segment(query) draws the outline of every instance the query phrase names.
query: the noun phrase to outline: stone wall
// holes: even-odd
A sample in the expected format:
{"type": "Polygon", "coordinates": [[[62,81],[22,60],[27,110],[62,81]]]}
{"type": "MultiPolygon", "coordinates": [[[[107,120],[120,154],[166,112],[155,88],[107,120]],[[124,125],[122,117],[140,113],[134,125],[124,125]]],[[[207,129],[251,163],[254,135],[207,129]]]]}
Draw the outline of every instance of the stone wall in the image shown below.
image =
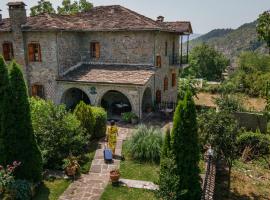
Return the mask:
{"type": "MultiPolygon", "coordinates": [[[[41,51],[41,62],[28,62],[27,68],[28,70],[28,77],[30,86],[34,84],[40,84],[44,86],[45,98],[55,101],[56,87],[56,81],[58,74],[57,50],[56,39],[56,33],[50,32],[27,32],[24,34],[25,42],[25,46],[27,47],[29,43],[39,43],[41,51]]],[[[26,47],[26,56],[28,51],[26,47]]]]}
{"type": "Polygon", "coordinates": [[[56,103],[59,104],[63,101],[62,100],[63,96],[66,91],[72,88],[76,88],[82,90],[89,97],[91,104],[91,105],[100,106],[102,98],[107,92],[112,90],[120,92],[126,96],[130,102],[132,108],[132,112],[136,113],[138,117],[142,116],[141,110],[142,94],[144,90],[144,87],[140,87],[132,85],[123,85],[101,84],[82,83],[66,82],[58,82],[57,87],[56,103]],[[91,94],[91,90],[92,86],[96,88],[96,94],[91,94]]]}

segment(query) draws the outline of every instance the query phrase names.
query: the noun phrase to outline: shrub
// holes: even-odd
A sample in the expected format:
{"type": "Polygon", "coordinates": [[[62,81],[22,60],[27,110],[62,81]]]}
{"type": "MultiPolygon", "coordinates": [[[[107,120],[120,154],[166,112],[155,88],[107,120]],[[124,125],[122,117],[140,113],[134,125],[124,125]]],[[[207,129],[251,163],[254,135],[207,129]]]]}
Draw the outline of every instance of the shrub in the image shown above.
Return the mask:
{"type": "Polygon", "coordinates": [[[243,112],[247,110],[243,107],[244,103],[243,99],[238,95],[224,94],[220,96],[222,97],[215,98],[215,102],[219,109],[223,111],[230,112],[237,112],[235,111],[243,112]]]}
{"type": "Polygon", "coordinates": [[[17,179],[19,180],[15,180],[11,185],[9,189],[10,190],[13,197],[18,200],[31,200],[32,198],[32,196],[31,183],[25,180],[21,180],[17,179]]]}
{"type": "Polygon", "coordinates": [[[136,114],[132,112],[125,112],[127,113],[122,113],[122,120],[127,123],[130,123],[131,121],[131,119],[136,118],[137,118],[136,114]]]}
{"type": "Polygon", "coordinates": [[[92,109],[93,115],[95,119],[94,134],[94,138],[101,138],[105,136],[106,136],[106,132],[107,118],[107,114],[105,110],[101,107],[92,107],[92,109]]]}
{"type": "Polygon", "coordinates": [[[243,154],[245,150],[245,149],[249,148],[250,150],[248,155],[243,155],[245,156],[244,160],[247,160],[257,158],[261,156],[267,155],[270,154],[270,139],[268,135],[265,135],[259,132],[245,132],[241,134],[240,135],[237,139],[238,149],[239,149],[239,153],[243,154]]]}
{"type": "Polygon", "coordinates": [[[32,120],[35,134],[37,142],[42,152],[43,162],[46,167],[56,169],[61,169],[62,164],[62,160],[66,158],[70,153],[75,156],[83,154],[84,148],[88,142],[89,138],[85,134],[85,130],[81,126],[80,122],[75,115],[67,111],[64,105],[54,105],[51,101],[47,101],[38,99],[31,98],[31,102],[32,120]]]}
{"type": "Polygon", "coordinates": [[[86,130],[86,134],[87,134],[89,138],[93,138],[94,133],[95,119],[93,115],[91,106],[86,104],[82,101],[75,107],[74,113],[79,121],[81,122],[81,126],[86,130]]]}
{"type": "Polygon", "coordinates": [[[144,125],[140,125],[135,131],[134,134],[130,140],[128,144],[129,150],[130,155],[131,153],[131,157],[135,159],[140,161],[144,161],[159,162],[160,158],[160,154],[162,142],[162,135],[161,130],[153,128],[154,127],[148,127],[144,125]]]}

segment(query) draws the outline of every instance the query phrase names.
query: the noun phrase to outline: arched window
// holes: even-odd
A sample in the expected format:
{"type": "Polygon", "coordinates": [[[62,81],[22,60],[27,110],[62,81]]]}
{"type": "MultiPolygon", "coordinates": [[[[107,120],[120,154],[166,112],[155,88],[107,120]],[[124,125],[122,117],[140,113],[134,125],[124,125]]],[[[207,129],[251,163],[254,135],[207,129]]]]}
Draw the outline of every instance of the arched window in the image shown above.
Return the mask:
{"type": "Polygon", "coordinates": [[[44,87],[43,85],[39,85],[35,84],[36,85],[32,85],[31,90],[31,96],[35,97],[39,97],[40,98],[45,99],[44,87]]]}
{"type": "Polygon", "coordinates": [[[168,80],[167,75],[164,79],[164,91],[167,91],[168,89],[168,80]]]}
{"type": "Polygon", "coordinates": [[[158,90],[156,92],[156,103],[161,103],[161,92],[162,91],[158,90]]]}

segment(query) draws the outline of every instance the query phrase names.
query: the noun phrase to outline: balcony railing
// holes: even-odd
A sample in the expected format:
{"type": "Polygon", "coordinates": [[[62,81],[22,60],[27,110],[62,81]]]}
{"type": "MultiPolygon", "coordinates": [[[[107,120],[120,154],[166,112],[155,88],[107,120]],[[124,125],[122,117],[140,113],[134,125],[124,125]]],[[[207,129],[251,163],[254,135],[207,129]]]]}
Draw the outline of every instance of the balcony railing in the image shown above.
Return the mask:
{"type": "Polygon", "coordinates": [[[173,66],[178,66],[176,65],[181,66],[187,64],[188,64],[188,55],[178,55],[177,54],[169,56],[169,64],[173,66]]]}

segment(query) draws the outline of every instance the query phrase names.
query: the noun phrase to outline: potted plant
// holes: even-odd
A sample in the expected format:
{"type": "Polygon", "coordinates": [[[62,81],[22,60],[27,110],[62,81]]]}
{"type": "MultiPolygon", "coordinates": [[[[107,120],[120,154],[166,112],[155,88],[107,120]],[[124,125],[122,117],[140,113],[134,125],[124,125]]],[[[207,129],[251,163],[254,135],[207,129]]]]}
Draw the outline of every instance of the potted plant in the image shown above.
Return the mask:
{"type": "Polygon", "coordinates": [[[115,170],[110,171],[110,178],[112,182],[113,183],[117,183],[118,182],[120,177],[120,173],[118,169],[113,169],[115,170]]]}
{"type": "Polygon", "coordinates": [[[70,156],[62,161],[64,162],[63,167],[63,168],[68,176],[75,176],[78,171],[80,168],[80,166],[76,157],[71,155],[72,156],[70,156]]]}
{"type": "Polygon", "coordinates": [[[134,113],[132,113],[131,119],[131,123],[134,124],[138,124],[139,119],[137,115],[134,113]]]}

